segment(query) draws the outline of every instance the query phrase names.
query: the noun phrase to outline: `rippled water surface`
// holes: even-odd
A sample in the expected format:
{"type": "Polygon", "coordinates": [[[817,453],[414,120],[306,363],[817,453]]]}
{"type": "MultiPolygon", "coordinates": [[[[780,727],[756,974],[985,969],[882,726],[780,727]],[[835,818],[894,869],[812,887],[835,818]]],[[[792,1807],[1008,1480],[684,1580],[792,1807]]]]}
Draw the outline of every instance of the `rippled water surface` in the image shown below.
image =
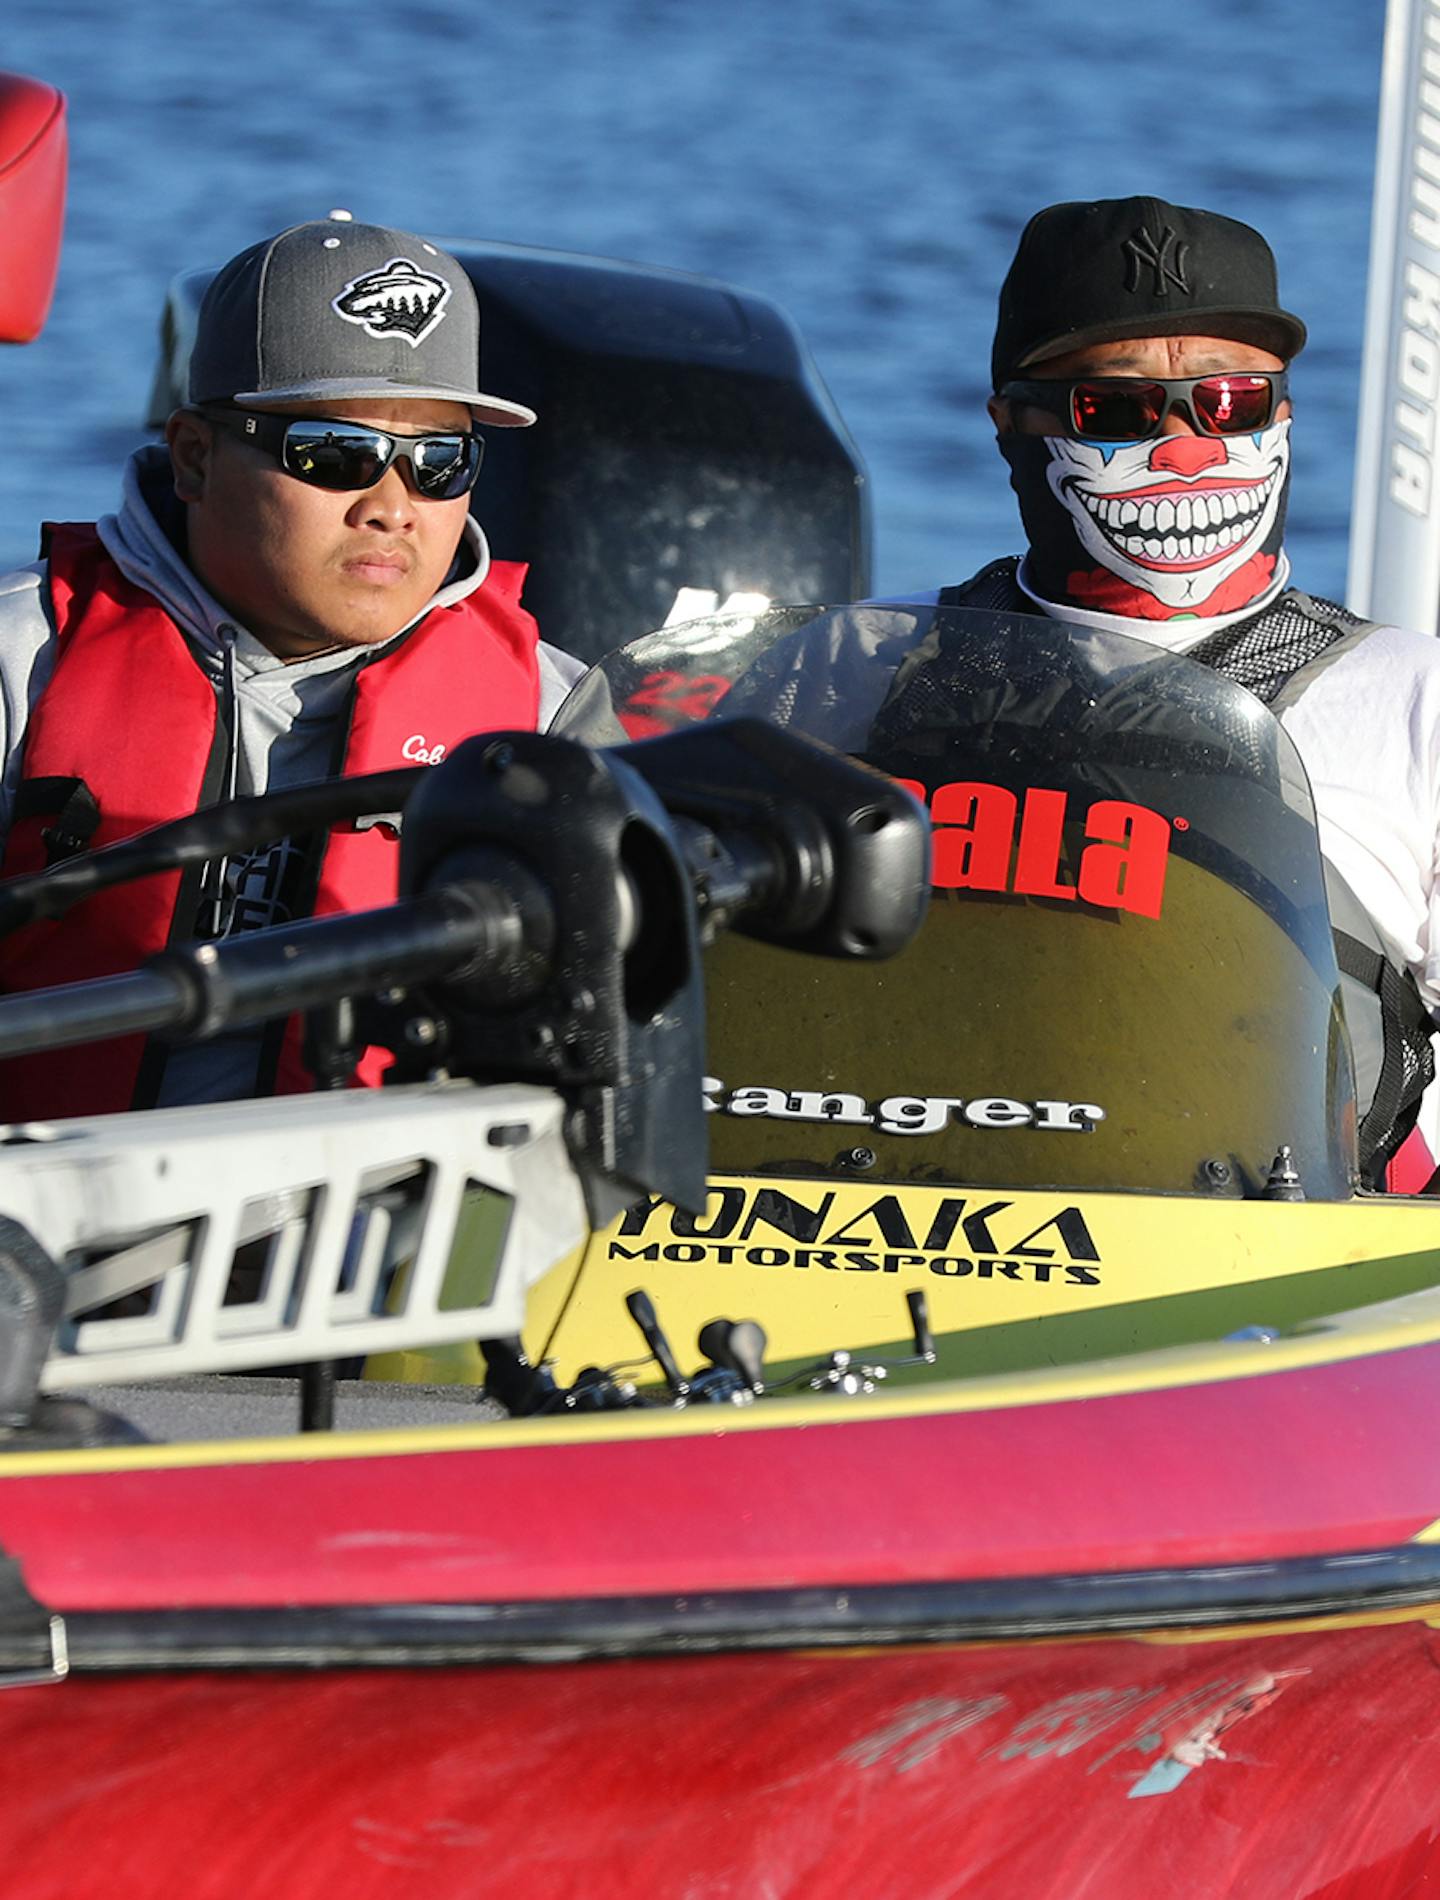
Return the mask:
{"type": "Polygon", "coordinates": [[[877,507],[876,585],[894,592],[956,579],[1017,543],[1016,517],[983,409],[995,293],[1025,217],[1054,199],[1149,192],[1256,222],[1278,250],[1284,298],[1310,322],[1312,341],[1294,377],[1298,419],[1290,546],[1300,583],[1330,594],[1343,588],[1382,27],[1381,0],[1210,0],[1184,7],[985,0],[566,0],[416,0],[386,9],[357,0],[56,0],[10,0],[0,64],[57,82],[71,98],[73,173],[65,258],[52,326],[34,348],[0,352],[0,392],[10,452],[0,470],[0,561],[29,558],[39,517],[86,517],[111,505],[118,463],[139,432],[163,290],[174,271],[222,259],[281,226],[344,204],[361,217],[430,232],[581,250],[714,274],[777,298],[800,324],[868,463],[877,507]]]}

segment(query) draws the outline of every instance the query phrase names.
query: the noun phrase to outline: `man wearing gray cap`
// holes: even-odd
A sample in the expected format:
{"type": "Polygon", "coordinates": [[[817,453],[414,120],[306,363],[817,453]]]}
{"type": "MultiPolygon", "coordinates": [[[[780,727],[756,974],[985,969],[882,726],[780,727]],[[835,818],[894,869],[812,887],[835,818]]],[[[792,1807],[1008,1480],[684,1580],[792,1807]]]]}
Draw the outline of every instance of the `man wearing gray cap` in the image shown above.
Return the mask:
{"type": "MultiPolygon", "coordinates": [[[[534,412],[479,388],[479,309],[461,265],[421,237],[336,217],[294,227],[232,259],[205,293],[190,368],[190,402],[169,418],[166,444],[131,457],[119,511],[94,525],[48,528],[45,561],[0,580],[0,811],[5,877],[37,869],[76,850],[98,848],[218,800],[334,776],[436,761],[474,731],[544,725],[581,666],[544,643],[518,601],[525,570],[493,561],[467,506],[484,450],[476,426],[528,426],[534,412]]],[[[0,943],[0,985],[12,991],[126,970],[174,938],[215,937],[306,914],[365,908],[395,895],[394,832],[378,826],[293,840],[186,875],[145,879],[96,896],[62,922],[29,927],[0,943]]],[[[234,1097],[308,1085],[293,1027],[288,1034],[248,1032],[172,1053],[139,1037],[0,1066],[0,1119],[45,1117],[234,1097]]]]}

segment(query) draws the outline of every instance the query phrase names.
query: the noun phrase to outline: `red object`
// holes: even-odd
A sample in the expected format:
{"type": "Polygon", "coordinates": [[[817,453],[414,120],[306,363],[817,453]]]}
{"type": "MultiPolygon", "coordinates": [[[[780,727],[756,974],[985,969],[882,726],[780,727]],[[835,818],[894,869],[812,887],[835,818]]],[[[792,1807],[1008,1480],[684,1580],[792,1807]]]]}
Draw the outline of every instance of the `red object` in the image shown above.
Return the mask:
{"type": "Polygon", "coordinates": [[[0,243],[3,266],[0,270],[0,342],[29,342],[40,332],[51,306],[59,263],[65,196],[67,156],[64,97],[53,86],[19,75],[0,72],[0,243]]]}
{"type": "MultiPolygon", "coordinates": [[[[954,781],[929,790],[922,781],[902,778],[894,781],[929,808],[934,828],[932,882],[935,887],[1012,891],[1054,899],[1083,900],[1103,908],[1118,908],[1157,918],[1161,914],[1171,821],[1151,809],[1125,801],[1100,798],[1085,813],[1085,842],[1072,878],[1061,876],[1068,793],[1035,788],[1026,791],[1023,809],[1012,790],[979,781],[954,781]],[[1018,850],[1014,842],[1017,812],[1020,820],[1018,850]]],[[[1175,819],[1176,829],[1185,829],[1185,820],[1175,819]]]]}
{"type": "Polygon", "coordinates": [[[729,690],[733,681],[723,674],[692,674],[680,669],[650,671],[617,712],[626,735],[633,740],[654,736],[705,719],[729,690]]]}
{"type": "Polygon", "coordinates": [[[662,1897],[907,1900],[1095,1900],[1424,1900],[1440,1881],[1440,1728],[1433,1719],[1440,1638],[1418,1620],[1365,1629],[1305,1630],[1177,1644],[1118,1639],[824,1655],[733,1655],[499,1669],[79,1680],[0,1693],[6,1796],[0,1815],[6,1900],[232,1900],[255,1894],[299,1900],[470,1900],[662,1897]]]}
{"type": "MultiPolygon", "coordinates": [[[[1324,1623],[1132,1637],[397,1671],[99,1677],[0,1691],[7,1797],[0,1810],[6,1900],[134,1900],[171,1891],[206,1900],[253,1892],[440,1900],[511,1894],[867,1895],[970,1900],[1146,1900],[1168,1892],[1275,1900],[1413,1900],[1440,1876],[1440,1730],[1432,1719],[1440,1642],[1421,1609],[1324,1623]]],[[[1415,1346],[1335,1365],[1199,1386],[975,1412],[647,1434],[645,1426],[585,1443],[534,1443],[535,1428],[483,1427],[469,1448],[377,1453],[331,1441],[314,1460],[159,1468],[164,1448],[100,1455],[72,1474],[0,1475],[0,1543],[50,1610],[509,1600],[661,1592],[698,1604],[708,1592],[1103,1571],[1373,1549],[1413,1538],[1436,1514],[1440,1467],[1440,1346],[1415,1346]]]]}
{"type": "MultiPolygon", "coordinates": [[[[1412,1900],[1440,1877],[1440,1730],[1432,1719],[1440,1643],[1419,1609],[1364,1613],[1352,1620],[1124,1637],[877,1649],[302,1675],[172,1673],[0,1690],[7,1797],[0,1810],[6,1900],[135,1900],[155,1893],[386,1896],[703,1894],[1053,1900],[1243,1894],[1246,1900],[1412,1900]]],[[[714,1591],[845,1591],[862,1585],[1214,1566],[1395,1548],[1440,1518],[1440,1343],[1222,1382],[974,1411],[740,1422],[633,1418],[579,1440],[547,1442],[538,1425],[480,1427],[464,1446],[319,1440],[275,1458],[166,1465],[166,1447],[75,1455],[70,1471],[0,1472],[0,1545],[51,1612],[536,1601],[665,1596],[701,1607],[714,1591]]]]}
{"type": "Polygon", "coordinates": [[[1254,555],[1206,597],[1179,612],[1104,567],[1069,574],[1066,584],[1068,597],[1077,604],[1138,619],[1158,620],[1212,616],[1238,609],[1256,599],[1271,583],[1275,566],[1275,556],[1263,553],[1254,555]]]}
{"type": "Polygon", "coordinates": [[[1435,1161],[1422,1134],[1417,1127],[1410,1133],[1387,1166],[1385,1184],[1389,1192],[1400,1194],[1418,1194],[1426,1187],[1437,1171],[1435,1161]]]}
{"type": "MultiPolygon", "coordinates": [[[[89,848],[99,848],[193,811],[221,794],[225,739],[219,725],[215,691],[174,622],[152,595],[125,579],[88,524],[50,528],[47,549],[59,649],[54,675],[29,717],[20,798],[37,780],[84,781],[100,806],[100,822],[89,848]]],[[[344,772],[351,775],[439,759],[470,735],[490,729],[535,728],[539,707],[538,628],[516,601],[524,570],[497,563],[493,580],[457,604],[432,611],[418,627],[355,672],[344,772]]],[[[66,918],[38,923],[7,938],[0,953],[0,979],[13,992],[132,970],[167,942],[181,887],[179,872],[99,891],[66,918]]],[[[145,1045],[141,1036],[13,1059],[0,1067],[0,1114],[8,1120],[113,1112],[131,1106],[145,1045]]],[[[332,831],[322,864],[314,914],[364,909],[394,901],[399,847],[393,834],[373,828],[332,831]]],[[[4,850],[5,877],[43,869],[53,809],[16,819],[4,850]]],[[[291,1036],[278,1085],[284,1091],[314,1086],[298,1057],[298,1033],[291,1036]]]]}
{"type": "Polygon", "coordinates": [[[1162,437],[1149,456],[1149,466],[1154,469],[1191,477],[1209,468],[1223,465],[1228,459],[1229,451],[1222,440],[1195,435],[1177,435],[1162,437]]]}
{"type": "Polygon", "coordinates": [[[895,1584],[1263,1562],[1400,1546],[1440,1517],[1440,1342],[1250,1378],[972,1411],[788,1422],[774,1410],[753,1425],[649,1431],[638,1418],[619,1434],[546,1442],[544,1425],[480,1427],[465,1448],[437,1448],[419,1432],[385,1455],[332,1438],[315,1457],[168,1463],[165,1448],[102,1454],[67,1473],[22,1474],[0,1460],[0,1549],[19,1562],[30,1592],[55,1611],[483,1601],[895,1584]]]}

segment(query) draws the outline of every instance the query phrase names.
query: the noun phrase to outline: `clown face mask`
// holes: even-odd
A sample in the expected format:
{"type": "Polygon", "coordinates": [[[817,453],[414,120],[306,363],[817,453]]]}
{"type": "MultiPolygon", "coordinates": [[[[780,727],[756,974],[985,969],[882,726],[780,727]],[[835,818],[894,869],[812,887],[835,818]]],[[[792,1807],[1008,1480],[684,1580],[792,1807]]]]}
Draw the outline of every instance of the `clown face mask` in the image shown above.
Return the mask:
{"type": "Polygon", "coordinates": [[[1000,438],[1030,545],[1026,581],[1043,599],[1138,619],[1209,618],[1263,605],[1276,588],[1289,478],[1289,421],[1284,419],[1255,434],[1235,436],[1166,435],[1135,443],[1097,443],[1052,436],[1008,435],[1000,438]]]}

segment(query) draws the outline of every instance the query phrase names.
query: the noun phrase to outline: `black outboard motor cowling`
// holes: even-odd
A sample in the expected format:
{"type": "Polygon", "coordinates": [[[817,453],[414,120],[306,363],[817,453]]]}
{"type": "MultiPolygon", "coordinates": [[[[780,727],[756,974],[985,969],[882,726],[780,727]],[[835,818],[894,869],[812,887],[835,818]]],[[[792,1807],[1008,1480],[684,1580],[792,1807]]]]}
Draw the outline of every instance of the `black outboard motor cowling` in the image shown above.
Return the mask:
{"type": "MultiPolygon", "coordinates": [[[[484,386],[535,408],[541,420],[530,430],[491,430],[473,504],[496,558],[531,564],[524,600],[550,641],[589,661],[668,620],[682,588],[717,596],[693,605],[698,615],[742,592],[783,600],[850,600],[869,592],[871,535],[867,481],[859,455],[793,322],[770,300],[709,278],[512,245],[438,239],[465,266],[481,305],[484,386]]],[[[176,278],[167,301],[148,421],[158,427],[183,397],[198,305],[214,271],[201,269],[176,278]]]]}

